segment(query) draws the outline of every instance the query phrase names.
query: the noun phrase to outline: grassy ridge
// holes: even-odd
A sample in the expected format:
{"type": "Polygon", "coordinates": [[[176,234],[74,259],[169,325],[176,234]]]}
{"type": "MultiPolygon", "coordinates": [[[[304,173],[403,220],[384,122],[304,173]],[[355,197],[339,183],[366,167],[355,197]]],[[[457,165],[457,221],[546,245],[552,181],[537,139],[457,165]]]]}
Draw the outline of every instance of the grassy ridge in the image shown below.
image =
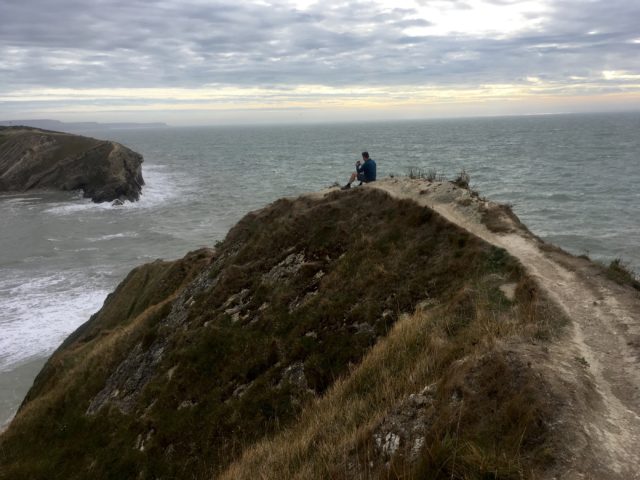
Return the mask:
{"type": "Polygon", "coordinates": [[[142,156],[122,146],[117,145],[112,142],[76,135],[22,127],[0,128],[0,191],[24,191],[33,189],[83,190],[85,197],[89,197],[98,202],[111,201],[117,199],[134,201],[138,199],[141,187],[144,183],[141,173],[142,156]]]}
{"type": "Polygon", "coordinates": [[[225,479],[282,478],[358,478],[509,479],[534,478],[554,463],[559,448],[550,432],[560,400],[555,399],[553,390],[530,364],[531,359],[544,357],[544,340],[557,334],[564,323],[562,316],[545,302],[526,278],[519,278],[515,299],[509,300],[496,291],[496,277],[490,274],[469,277],[455,297],[444,303],[435,302],[399,320],[386,338],[377,343],[355,370],[335,383],[323,398],[307,406],[294,426],[272,438],[266,439],[252,447],[221,476],[225,479]],[[399,440],[396,450],[385,449],[394,437],[399,440]],[[425,396],[418,394],[426,388],[431,392],[425,396]],[[412,405],[411,398],[423,399],[412,405]]]}
{"type": "Polygon", "coordinates": [[[545,447],[544,411],[537,401],[529,405],[521,399],[532,395],[530,374],[498,344],[507,340],[539,341],[552,335],[558,316],[546,307],[514,259],[445,221],[431,210],[391,198],[377,190],[357,189],[316,199],[279,200],[264,210],[247,215],[230,233],[214,254],[197,252],[176,263],[156,263],[134,270],[112,295],[101,312],[65,342],[40,375],[20,413],[0,442],[0,476],[7,478],[58,478],[208,478],[223,473],[235,460],[228,477],[258,478],[263,470],[272,478],[348,477],[371,468],[370,474],[431,472],[437,476],[451,471],[500,472],[499,478],[528,473],[527,468],[545,447]],[[435,382],[438,394],[429,400],[434,412],[432,428],[424,432],[419,456],[410,458],[400,448],[382,464],[370,463],[378,454],[373,436],[382,417],[407,395],[435,382]],[[517,284],[515,299],[508,299],[499,288],[506,283],[517,284]],[[456,467],[451,468],[451,441],[455,437],[456,467]],[[450,403],[454,392],[469,408],[450,403]],[[104,399],[94,411],[90,409],[103,394],[104,399]]]}

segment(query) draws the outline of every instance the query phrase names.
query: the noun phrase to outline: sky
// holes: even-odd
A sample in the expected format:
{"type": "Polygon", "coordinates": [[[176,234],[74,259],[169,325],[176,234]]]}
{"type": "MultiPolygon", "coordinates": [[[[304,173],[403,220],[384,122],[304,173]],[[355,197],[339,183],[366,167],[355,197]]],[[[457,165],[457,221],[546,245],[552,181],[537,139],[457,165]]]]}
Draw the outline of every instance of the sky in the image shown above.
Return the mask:
{"type": "Polygon", "coordinates": [[[194,125],[238,123],[341,121],[578,112],[640,110],[640,0],[388,0],[364,1],[260,0],[243,2],[236,0],[0,0],[0,120],[50,118],[68,121],[140,122],[163,121],[173,125],[194,125]]]}

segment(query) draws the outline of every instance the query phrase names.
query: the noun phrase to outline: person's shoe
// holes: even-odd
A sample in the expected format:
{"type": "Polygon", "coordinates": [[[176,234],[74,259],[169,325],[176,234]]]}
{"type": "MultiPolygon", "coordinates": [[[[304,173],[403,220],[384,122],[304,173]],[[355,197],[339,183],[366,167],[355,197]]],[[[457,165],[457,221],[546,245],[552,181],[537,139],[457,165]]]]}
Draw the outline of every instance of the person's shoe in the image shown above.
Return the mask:
{"type": "Polygon", "coordinates": [[[351,184],[349,183],[348,183],[342,187],[341,186],[341,190],[346,190],[351,188],[351,184]]]}
{"type": "Polygon", "coordinates": [[[363,184],[362,180],[361,182],[359,182],[358,186],[362,186],[363,184]]]}

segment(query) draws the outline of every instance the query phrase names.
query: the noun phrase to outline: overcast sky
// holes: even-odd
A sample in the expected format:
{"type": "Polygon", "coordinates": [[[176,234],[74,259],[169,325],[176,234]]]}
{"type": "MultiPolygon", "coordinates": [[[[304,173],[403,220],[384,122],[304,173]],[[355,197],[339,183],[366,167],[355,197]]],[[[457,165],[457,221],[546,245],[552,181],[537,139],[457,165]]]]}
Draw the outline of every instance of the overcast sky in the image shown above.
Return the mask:
{"type": "Polygon", "coordinates": [[[35,118],[110,121],[164,121],[175,124],[372,119],[640,109],[640,0],[446,0],[352,1],[348,2],[201,0],[0,0],[0,119],[35,118]]]}

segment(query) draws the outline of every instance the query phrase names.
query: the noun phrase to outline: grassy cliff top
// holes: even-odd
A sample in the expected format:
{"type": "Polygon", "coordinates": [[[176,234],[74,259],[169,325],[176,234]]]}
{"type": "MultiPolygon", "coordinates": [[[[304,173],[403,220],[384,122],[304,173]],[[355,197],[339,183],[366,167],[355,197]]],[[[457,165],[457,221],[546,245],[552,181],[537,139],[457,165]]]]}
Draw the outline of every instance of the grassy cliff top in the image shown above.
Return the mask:
{"type": "MultiPolygon", "coordinates": [[[[527,231],[510,211],[447,182],[394,179],[345,192],[331,190],[276,202],[243,218],[216,248],[196,251],[175,262],[156,262],[135,268],[107,299],[102,309],[60,346],[39,375],[14,421],[0,439],[0,478],[108,478],[540,478],[566,472],[594,472],[622,476],[604,456],[609,451],[581,428],[581,420],[597,421],[598,408],[604,408],[590,368],[600,357],[574,342],[575,321],[560,288],[549,290],[546,267],[559,274],[571,267],[576,278],[583,261],[546,246],[527,231]]],[[[628,290],[618,285],[620,300],[628,290]]]]}
{"type": "Polygon", "coordinates": [[[82,190],[85,196],[97,202],[120,200],[138,200],[143,182],[141,171],[142,156],[115,142],[100,140],[88,137],[21,126],[0,127],[0,191],[24,191],[38,189],[73,190],[82,190]]]}

